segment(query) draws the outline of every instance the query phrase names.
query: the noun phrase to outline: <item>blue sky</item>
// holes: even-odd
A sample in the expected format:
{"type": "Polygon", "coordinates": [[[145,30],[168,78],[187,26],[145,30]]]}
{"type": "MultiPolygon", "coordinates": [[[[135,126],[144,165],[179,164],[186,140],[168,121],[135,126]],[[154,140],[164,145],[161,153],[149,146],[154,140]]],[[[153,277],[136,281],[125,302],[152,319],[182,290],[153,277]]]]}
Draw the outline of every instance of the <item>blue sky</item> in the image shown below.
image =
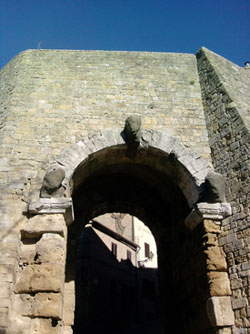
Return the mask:
{"type": "Polygon", "coordinates": [[[195,53],[202,45],[240,65],[250,58],[250,0],[98,0],[0,0],[0,63],[1,67],[19,52],[28,49],[68,49],[91,50],[117,50],[174,52],[195,53]]]}

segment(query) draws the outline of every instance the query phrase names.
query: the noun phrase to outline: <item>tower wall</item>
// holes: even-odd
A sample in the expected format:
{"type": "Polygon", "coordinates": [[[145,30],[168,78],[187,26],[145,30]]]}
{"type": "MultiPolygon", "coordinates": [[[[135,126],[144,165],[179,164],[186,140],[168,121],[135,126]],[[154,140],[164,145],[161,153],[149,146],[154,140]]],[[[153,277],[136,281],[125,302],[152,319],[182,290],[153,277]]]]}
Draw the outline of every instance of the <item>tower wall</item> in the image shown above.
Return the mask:
{"type": "Polygon", "coordinates": [[[0,177],[3,181],[2,186],[4,197],[9,192],[17,197],[34,183],[34,178],[41,180],[50,160],[54,159],[63,149],[79,141],[89,132],[109,128],[116,126],[122,128],[126,117],[133,114],[142,115],[143,128],[166,129],[172,135],[180,139],[182,143],[188,146],[204,158],[209,158],[210,153],[204,116],[198,75],[195,56],[188,54],[123,52],[87,51],[28,50],[19,55],[3,68],[0,74],[1,79],[0,93],[2,124],[0,135],[2,142],[0,149],[0,177]]]}
{"type": "MultiPolygon", "coordinates": [[[[233,208],[233,216],[224,221],[220,242],[224,249],[229,267],[232,293],[232,305],[235,312],[236,322],[235,333],[246,333],[250,325],[249,292],[249,243],[249,165],[249,109],[250,101],[249,80],[250,70],[241,68],[204,48],[196,56],[189,54],[133,52],[42,50],[28,50],[17,56],[1,70],[0,75],[0,141],[0,196],[1,202],[0,239],[1,243],[0,266],[0,328],[7,328],[9,323],[9,312],[13,304],[13,291],[21,248],[20,231],[29,219],[26,213],[27,204],[33,193],[40,189],[45,172],[48,166],[63,150],[80,141],[91,132],[111,128],[123,128],[124,120],[131,114],[141,115],[144,128],[156,130],[165,129],[172,136],[177,138],[194,152],[211,162],[216,170],[227,177],[227,197],[233,208]]],[[[11,314],[11,319],[15,319],[15,314],[11,314]]]]}
{"type": "MultiPolygon", "coordinates": [[[[18,55],[0,71],[1,128],[0,133],[1,144],[0,149],[0,181],[1,213],[0,228],[1,232],[0,281],[3,296],[0,307],[1,327],[8,327],[9,312],[14,302],[11,297],[16,278],[17,263],[22,246],[19,231],[27,222],[28,217],[24,213],[33,191],[37,192],[40,187],[46,170],[49,164],[62,150],[79,141],[92,131],[115,127],[123,128],[124,121],[130,114],[142,115],[143,127],[155,129],[168,129],[169,134],[177,137],[204,158],[209,158],[210,153],[203,111],[200,88],[195,56],[190,54],[125,52],[84,51],[29,50],[18,55]]],[[[11,314],[11,319],[15,319],[15,314],[11,314]]]]}
{"type": "MultiPolygon", "coordinates": [[[[249,68],[242,68],[204,48],[203,47],[197,55],[204,108],[205,113],[212,159],[215,170],[224,175],[225,175],[227,183],[227,199],[231,204],[233,212],[232,216],[224,220],[222,228],[223,232],[220,236],[220,244],[223,248],[225,252],[228,264],[231,283],[232,295],[232,306],[234,310],[236,319],[236,326],[239,328],[249,328],[250,324],[249,320],[250,316],[249,298],[250,242],[250,210],[250,190],[249,186],[250,172],[249,170],[250,162],[249,108],[250,104],[249,94],[250,72],[249,68]]],[[[238,331],[235,328],[235,333],[247,333],[238,331]]]]}

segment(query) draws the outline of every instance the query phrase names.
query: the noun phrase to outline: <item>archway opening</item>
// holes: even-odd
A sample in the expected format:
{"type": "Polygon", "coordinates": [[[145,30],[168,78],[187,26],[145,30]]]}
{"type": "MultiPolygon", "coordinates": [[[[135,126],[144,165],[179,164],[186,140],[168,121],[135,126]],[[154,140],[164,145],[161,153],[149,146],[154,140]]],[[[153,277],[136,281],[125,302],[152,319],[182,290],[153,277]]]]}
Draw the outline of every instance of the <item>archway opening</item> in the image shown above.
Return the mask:
{"type": "MultiPolygon", "coordinates": [[[[173,155],[151,148],[130,152],[124,144],[96,152],[78,166],[72,178],[72,194],[74,207],[75,221],[69,228],[68,241],[68,256],[66,272],[66,280],[75,279],[75,266],[77,257],[75,243],[80,244],[81,240],[80,236],[83,228],[94,218],[105,213],[118,212],[132,215],[137,217],[149,227],[155,239],[158,251],[159,279],[161,306],[161,318],[165,333],[200,333],[209,326],[204,308],[208,295],[205,260],[202,256],[202,232],[199,226],[193,231],[188,230],[183,223],[190,210],[190,204],[197,195],[196,185],[192,177],[173,155]]],[[[87,319],[79,324],[79,295],[76,304],[74,333],[83,332],[87,319]]],[[[123,333],[132,333],[129,329],[123,333]]],[[[77,294],[80,292],[76,289],[77,294]]]]}
{"type": "Polygon", "coordinates": [[[156,248],[153,242],[153,236],[143,223],[134,217],[127,214],[115,213],[107,214],[96,217],[85,226],[81,233],[77,255],[76,278],[76,308],[74,326],[74,332],[81,333],[90,331],[94,334],[102,332],[107,333],[156,333],[163,333],[160,315],[159,289],[156,248]]]}

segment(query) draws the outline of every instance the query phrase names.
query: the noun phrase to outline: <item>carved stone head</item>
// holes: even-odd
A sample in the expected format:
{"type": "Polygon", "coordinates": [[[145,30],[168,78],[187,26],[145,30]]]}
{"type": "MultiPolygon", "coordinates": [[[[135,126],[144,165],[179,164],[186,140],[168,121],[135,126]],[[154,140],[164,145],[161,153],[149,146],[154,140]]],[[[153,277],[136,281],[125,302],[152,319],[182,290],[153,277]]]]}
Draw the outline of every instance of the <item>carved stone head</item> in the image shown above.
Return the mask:
{"type": "Polygon", "coordinates": [[[134,115],[128,117],[125,122],[125,126],[122,134],[124,139],[127,144],[134,144],[138,143],[139,145],[141,138],[141,117],[136,115],[134,115]]]}
{"type": "Polygon", "coordinates": [[[44,177],[43,183],[41,191],[41,197],[60,197],[63,193],[65,189],[62,186],[62,181],[64,180],[65,176],[65,171],[63,167],[56,165],[54,165],[47,171],[44,177]]]}
{"type": "Polygon", "coordinates": [[[220,174],[213,171],[210,171],[207,175],[203,186],[203,190],[200,197],[199,202],[216,203],[221,203],[226,202],[225,193],[225,180],[224,176],[220,174]]]}

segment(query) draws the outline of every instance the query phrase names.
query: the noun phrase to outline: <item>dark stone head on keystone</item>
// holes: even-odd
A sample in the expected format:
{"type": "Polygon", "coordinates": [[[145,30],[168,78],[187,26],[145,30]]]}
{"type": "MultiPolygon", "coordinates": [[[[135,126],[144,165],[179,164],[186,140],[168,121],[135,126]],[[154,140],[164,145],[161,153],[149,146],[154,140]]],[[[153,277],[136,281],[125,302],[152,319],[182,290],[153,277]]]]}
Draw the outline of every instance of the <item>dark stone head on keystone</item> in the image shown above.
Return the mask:
{"type": "Polygon", "coordinates": [[[124,140],[128,145],[135,144],[139,145],[141,140],[141,117],[136,115],[132,115],[134,116],[130,116],[126,119],[124,129],[121,134],[124,140]]]}

